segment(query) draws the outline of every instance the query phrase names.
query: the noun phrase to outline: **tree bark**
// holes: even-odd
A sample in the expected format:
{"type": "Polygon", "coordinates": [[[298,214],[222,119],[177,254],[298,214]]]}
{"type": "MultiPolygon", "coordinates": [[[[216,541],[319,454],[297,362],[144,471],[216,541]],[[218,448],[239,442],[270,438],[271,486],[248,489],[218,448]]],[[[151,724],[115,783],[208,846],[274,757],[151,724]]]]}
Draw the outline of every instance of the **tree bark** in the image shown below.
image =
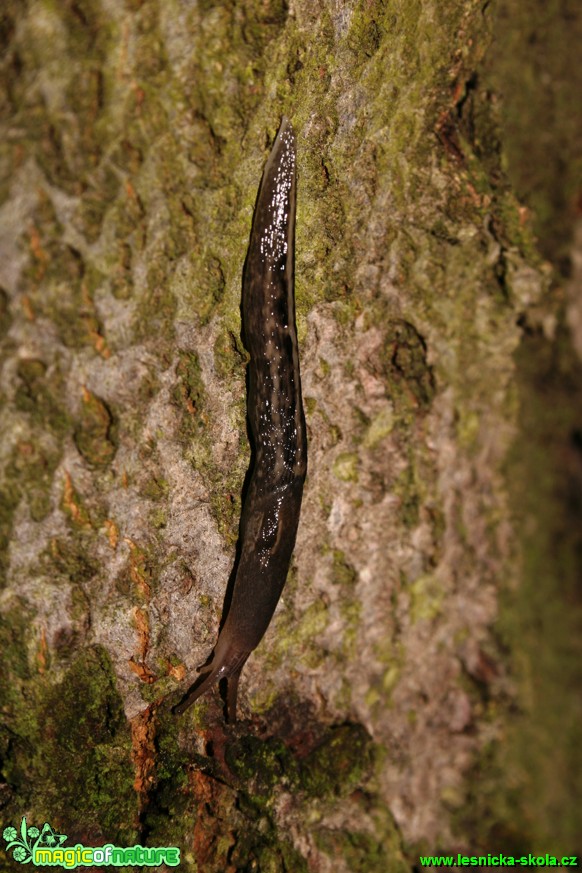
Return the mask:
{"type": "Polygon", "coordinates": [[[1,547],[0,802],[2,827],[49,823],[73,844],[179,846],[183,871],[378,871],[420,869],[419,855],[548,852],[560,857],[580,853],[580,556],[582,552],[582,279],[574,237],[579,179],[581,73],[564,65],[582,35],[582,15],[574,3],[520,5],[517,0],[426,2],[135,0],[5,0],[1,28],[0,178],[1,547]],[[271,627],[241,674],[238,724],[226,724],[218,688],[179,718],[171,710],[214,647],[236,546],[243,482],[249,462],[240,303],[242,271],[262,166],[283,114],[290,116],[298,137],[297,316],[309,439],[308,473],[294,563],[271,627]]]}

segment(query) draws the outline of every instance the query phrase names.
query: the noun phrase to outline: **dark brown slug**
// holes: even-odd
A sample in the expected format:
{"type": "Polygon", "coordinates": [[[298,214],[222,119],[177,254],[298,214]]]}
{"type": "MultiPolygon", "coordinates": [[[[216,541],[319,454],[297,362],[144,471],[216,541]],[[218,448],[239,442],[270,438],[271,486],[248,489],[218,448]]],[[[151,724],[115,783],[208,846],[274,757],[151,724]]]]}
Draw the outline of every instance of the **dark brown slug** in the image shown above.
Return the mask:
{"type": "Polygon", "coordinates": [[[294,294],[294,251],[296,196],[296,161],[294,132],[289,121],[284,118],[266,164],[256,204],[243,280],[243,336],[249,355],[248,415],[254,450],[254,464],[242,512],[240,531],[240,557],[227,616],[211,658],[187,696],[175,709],[180,714],[219,680],[227,679],[227,715],[230,720],[235,720],[238,682],[243,666],[266,632],[284,586],[296,537],[307,465],[306,426],[302,402],[294,294]]]}

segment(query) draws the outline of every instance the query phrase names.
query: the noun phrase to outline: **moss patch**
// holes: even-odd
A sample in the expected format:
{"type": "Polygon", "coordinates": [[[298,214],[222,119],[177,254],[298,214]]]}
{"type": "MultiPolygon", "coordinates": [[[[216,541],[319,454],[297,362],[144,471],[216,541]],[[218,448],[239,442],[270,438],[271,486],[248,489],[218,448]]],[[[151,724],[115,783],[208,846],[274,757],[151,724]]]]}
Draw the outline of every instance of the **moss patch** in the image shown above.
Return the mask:
{"type": "Polygon", "coordinates": [[[112,460],[116,452],[114,421],[112,414],[104,401],[85,388],[83,392],[81,414],[74,432],[75,443],[80,453],[91,466],[96,467],[107,466],[112,460]]]}
{"type": "Polygon", "coordinates": [[[310,753],[302,763],[300,770],[301,777],[300,782],[302,788],[309,794],[317,797],[340,796],[351,792],[364,782],[371,772],[373,764],[373,745],[367,731],[360,725],[343,725],[331,729],[320,744],[310,753]]]}
{"type": "Polygon", "coordinates": [[[87,582],[98,572],[98,564],[91,558],[88,547],[83,548],[83,543],[72,537],[67,538],[60,537],[52,539],[44,557],[46,561],[47,570],[61,574],[72,582],[87,582]]]}
{"type": "Polygon", "coordinates": [[[582,721],[582,602],[580,597],[579,570],[582,547],[582,436],[582,368],[569,345],[567,333],[561,328],[554,343],[537,331],[527,332],[517,355],[521,407],[519,439],[508,463],[507,475],[512,487],[513,511],[524,549],[522,577],[519,588],[505,592],[499,627],[502,641],[509,651],[518,692],[518,710],[506,714],[506,731],[503,745],[487,747],[470,780],[470,802],[459,816],[463,829],[473,831],[483,849],[493,841],[504,851],[518,851],[520,846],[529,845],[532,850],[559,854],[564,846],[576,847],[579,834],[580,785],[572,775],[581,771],[580,725],[582,721]]]}
{"type": "Polygon", "coordinates": [[[62,405],[62,399],[64,391],[64,384],[62,376],[57,367],[50,370],[43,361],[36,359],[20,359],[18,367],[19,384],[15,399],[17,408],[30,413],[34,421],[41,426],[47,426],[60,436],[69,428],[69,418],[62,405]]]}
{"type": "Polygon", "coordinates": [[[4,289],[0,288],[0,339],[8,332],[12,322],[9,305],[9,298],[7,293],[4,289]]]}
{"type": "Polygon", "coordinates": [[[412,403],[421,410],[425,410],[431,403],[435,393],[435,382],[432,370],[427,362],[426,345],[423,339],[413,325],[402,320],[392,320],[387,328],[384,349],[384,356],[387,380],[392,394],[396,402],[408,404],[412,403]]]}
{"type": "MultiPolygon", "coordinates": [[[[343,830],[321,827],[316,831],[316,843],[321,850],[334,859],[340,857],[352,873],[383,873],[387,870],[406,873],[412,869],[403,853],[400,834],[388,809],[379,806],[375,809],[371,819],[369,830],[343,830]]],[[[360,798],[360,805],[366,805],[366,798],[360,798]]]]}
{"type": "Polygon", "coordinates": [[[575,0],[563,3],[534,0],[525,9],[518,0],[501,0],[497,10],[495,36],[487,63],[487,76],[500,97],[499,108],[507,170],[518,197],[527,204],[542,254],[553,261],[561,275],[569,275],[572,231],[579,207],[582,155],[579,145],[582,135],[582,122],[578,108],[582,84],[582,74],[579,68],[571,68],[569,58],[582,38],[582,20],[575,0]]]}
{"type": "Polygon", "coordinates": [[[81,652],[60,681],[52,682],[31,672],[24,654],[25,612],[12,612],[1,624],[7,668],[2,677],[3,696],[10,713],[10,731],[2,730],[4,754],[3,772],[13,796],[5,812],[8,818],[19,819],[24,808],[32,821],[48,821],[65,831],[73,844],[77,839],[92,845],[99,834],[123,845],[134,842],[137,810],[130,757],[130,737],[108,658],[104,651],[96,648],[81,652]]]}
{"type": "Polygon", "coordinates": [[[173,392],[173,399],[183,413],[181,422],[183,435],[186,439],[191,439],[198,434],[199,430],[204,428],[206,421],[204,410],[204,399],[205,391],[200,366],[197,355],[185,352],[180,352],[176,373],[178,380],[173,392]]]}
{"type": "Polygon", "coordinates": [[[292,792],[296,803],[304,804],[306,816],[312,802],[335,803],[339,797],[345,797],[367,782],[373,769],[374,745],[363,727],[354,723],[324,729],[307,752],[295,747],[290,736],[288,744],[276,737],[262,739],[250,733],[238,731],[230,735],[226,743],[218,730],[210,747],[224,750],[228,787],[211,776],[219,776],[221,751],[211,757],[197,756],[198,773],[191,783],[191,792],[198,798],[200,811],[194,831],[193,853],[202,869],[214,872],[223,869],[227,857],[235,870],[247,870],[251,864],[261,870],[276,871],[308,871],[307,863],[288,841],[281,838],[275,815],[275,802],[281,790],[292,792]],[[227,817],[224,821],[220,817],[226,813],[227,817]]]}

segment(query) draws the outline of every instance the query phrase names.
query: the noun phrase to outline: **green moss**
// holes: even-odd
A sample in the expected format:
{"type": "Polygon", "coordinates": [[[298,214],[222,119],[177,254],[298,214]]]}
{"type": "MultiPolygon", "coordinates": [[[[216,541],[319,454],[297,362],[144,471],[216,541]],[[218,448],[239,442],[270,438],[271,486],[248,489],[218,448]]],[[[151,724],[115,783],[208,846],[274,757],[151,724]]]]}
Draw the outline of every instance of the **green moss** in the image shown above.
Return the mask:
{"type": "Polygon", "coordinates": [[[349,29],[345,38],[350,49],[354,54],[356,63],[366,63],[368,59],[372,57],[379,48],[383,34],[382,29],[382,4],[375,2],[360,2],[352,12],[349,29]]]}
{"type": "Polygon", "coordinates": [[[303,662],[313,666],[319,663],[322,656],[315,641],[317,636],[325,630],[329,621],[329,614],[327,605],[321,600],[316,600],[304,610],[299,620],[290,621],[289,616],[281,616],[277,625],[277,637],[273,642],[273,647],[270,656],[277,662],[290,650],[296,652],[303,662]]]}
{"type": "Polygon", "coordinates": [[[62,242],[63,232],[57,221],[52,204],[46,195],[41,198],[35,217],[40,231],[34,230],[30,244],[34,258],[27,270],[27,276],[33,290],[31,297],[33,308],[53,322],[63,343],[70,348],[76,349],[90,344],[102,355],[105,349],[102,327],[93,301],[92,294],[102,278],[95,268],[87,264],[80,252],[71,246],[62,242]]]}
{"type": "Polygon", "coordinates": [[[333,473],[340,481],[349,482],[358,482],[358,469],[359,459],[357,453],[353,452],[345,452],[338,455],[335,460],[332,467],[333,473]]]}
{"type": "Polygon", "coordinates": [[[297,871],[297,873],[308,873],[308,866],[305,860],[289,841],[278,838],[276,830],[270,822],[259,820],[256,824],[256,828],[248,828],[238,833],[235,847],[232,853],[232,861],[237,865],[235,869],[240,870],[255,868],[266,873],[278,873],[282,870],[297,871]]]}
{"type": "Polygon", "coordinates": [[[332,581],[336,584],[344,586],[348,589],[352,590],[357,580],[357,573],[355,569],[347,560],[344,553],[340,550],[333,550],[333,560],[332,581]]]}
{"type": "Polygon", "coordinates": [[[347,598],[342,598],[340,610],[344,627],[342,642],[342,649],[348,659],[356,657],[358,653],[357,644],[358,637],[361,626],[362,605],[360,601],[356,600],[349,601],[347,598]]]}
{"type": "Polygon", "coordinates": [[[517,246],[524,258],[532,265],[540,264],[541,260],[540,253],[537,247],[531,220],[524,213],[523,208],[513,191],[509,190],[499,194],[496,203],[496,210],[498,218],[498,222],[510,244],[517,246]]]}
{"type": "Polygon", "coordinates": [[[0,581],[3,586],[5,579],[5,573],[8,566],[8,550],[12,528],[14,512],[19,503],[19,494],[12,485],[8,486],[4,485],[0,489],[0,581]]]}
{"type": "Polygon", "coordinates": [[[82,401],[81,415],[74,432],[74,440],[78,450],[91,467],[107,467],[112,461],[116,451],[115,438],[115,424],[114,419],[107,405],[96,395],[84,389],[82,401]]]}
{"type": "MultiPolygon", "coordinates": [[[[51,509],[51,493],[54,471],[60,459],[62,445],[56,448],[53,441],[35,428],[30,434],[31,439],[16,442],[8,456],[0,485],[0,577],[3,577],[8,561],[7,551],[11,532],[14,512],[21,501],[26,499],[32,521],[42,521],[51,509]]],[[[20,399],[27,408],[31,396],[25,393],[20,399]]],[[[34,388],[30,392],[34,396],[34,388]]],[[[46,402],[45,394],[42,402],[46,402]]],[[[29,374],[33,382],[34,377],[29,374]]]]}
{"type": "MultiPolygon", "coordinates": [[[[188,752],[181,747],[178,741],[178,722],[169,708],[161,708],[156,715],[156,745],[155,768],[153,775],[153,785],[148,792],[147,805],[141,817],[148,835],[148,844],[155,846],[171,845],[184,846],[184,833],[191,833],[196,820],[197,809],[193,806],[187,790],[189,769],[192,765],[192,759],[188,752]]],[[[205,763],[198,755],[197,763],[205,763]]]]}
{"type": "Polygon", "coordinates": [[[474,834],[474,843],[486,848],[493,838],[501,851],[511,852],[526,844],[535,852],[559,853],[563,845],[575,845],[579,831],[580,785],[571,776],[582,768],[579,737],[582,714],[582,655],[581,648],[582,612],[579,595],[579,557],[582,552],[581,456],[582,452],[582,368],[571,347],[566,329],[560,327],[553,342],[534,329],[526,332],[516,356],[520,406],[519,435],[507,463],[506,478],[510,486],[514,521],[522,546],[520,584],[504,592],[497,628],[509,656],[518,704],[497,713],[503,722],[503,743],[487,745],[467,781],[468,800],[456,814],[459,829],[474,834]]]}
{"type": "MultiPolygon", "coordinates": [[[[130,735],[108,658],[102,649],[89,649],[79,654],[62,679],[51,683],[46,678],[32,677],[29,671],[23,671],[21,657],[16,663],[13,656],[8,656],[9,670],[4,680],[9,686],[8,705],[10,709],[11,741],[4,762],[5,777],[13,790],[17,808],[10,803],[5,811],[9,818],[19,816],[23,802],[32,820],[48,821],[90,844],[90,835],[100,834],[121,844],[131,844],[136,836],[137,806],[133,786],[130,735]]],[[[25,651],[24,630],[18,635],[18,622],[11,632],[10,651],[25,651]]]]}
{"type": "Polygon", "coordinates": [[[407,406],[412,402],[419,410],[424,410],[430,406],[435,394],[435,383],[432,371],[427,362],[426,345],[423,339],[413,325],[402,320],[392,320],[387,327],[384,348],[384,366],[394,404],[407,406]]]}
{"type": "Polygon", "coordinates": [[[390,405],[383,410],[373,419],[368,428],[363,440],[363,444],[364,448],[374,448],[380,443],[392,432],[394,425],[394,414],[390,405]]]}
{"type": "Polygon", "coordinates": [[[22,682],[30,679],[31,675],[27,655],[26,636],[30,618],[29,610],[25,601],[16,599],[10,609],[0,612],[0,642],[4,660],[4,667],[0,674],[0,686],[2,690],[2,699],[9,703],[17,701],[22,689],[22,682]]]}
{"type": "MultiPolygon", "coordinates": [[[[168,236],[164,243],[164,255],[168,260],[173,261],[194,249],[198,242],[197,224],[195,218],[191,213],[181,192],[177,193],[172,192],[166,195],[166,205],[169,215],[168,236]]],[[[220,299],[224,285],[224,277],[222,273],[219,260],[211,257],[207,263],[207,274],[206,278],[210,293],[214,302],[220,299]]]]}
{"type": "Polygon", "coordinates": [[[402,523],[408,527],[413,528],[419,523],[419,518],[421,497],[415,473],[414,465],[411,458],[409,465],[392,485],[392,493],[400,499],[399,508],[399,517],[402,523]]]}
{"type": "Polygon", "coordinates": [[[44,362],[36,359],[21,359],[18,364],[17,373],[19,380],[19,385],[15,398],[16,407],[30,414],[34,422],[42,426],[48,425],[57,435],[61,435],[69,428],[69,418],[61,403],[64,392],[64,381],[57,367],[49,371],[44,362]]]}
{"type": "MultiPolygon", "coordinates": [[[[307,871],[306,862],[287,840],[281,838],[272,806],[272,802],[279,785],[290,785],[296,781],[297,765],[294,757],[279,739],[261,740],[252,735],[244,734],[231,738],[225,748],[230,783],[235,780],[236,791],[223,787],[213,816],[208,806],[204,806],[197,814],[199,825],[205,829],[199,832],[199,845],[197,855],[205,869],[217,872],[225,868],[226,858],[236,870],[248,869],[249,865],[261,870],[288,870],[307,871]],[[225,831],[225,813],[229,819],[228,831],[225,831]]],[[[207,758],[199,761],[204,773],[213,772],[215,762],[207,758]]]]}
{"type": "Polygon", "coordinates": [[[153,336],[158,343],[168,343],[173,339],[174,331],[174,318],[177,304],[175,296],[171,290],[169,279],[170,267],[166,259],[162,254],[154,255],[148,265],[146,289],[139,301],[139,307],[134,320],[134,332],[136,341],[151,340],[153,336]]]}
{"type": "Polygon", "coordinates": [[[315,398],[311,397],[305,397],[304,402],[305,412],[308,419],[310,419],[314,414],[317,408],[317,402],[315,398]]]}
{"type": "Polygon", "coordinates": [[[160,567],[158,556],[153,546],[148,548],[140,546],[133,542],[129,542],[130,553],[128,562],[116,579],[116,587],[121,594],[136,597],[141,602],[149,602],[152,590],[158,582],[160,567]]]}
{"type": "Polygon", "coordinates": [[[0,288],[0,339],[9,331],[12,321],[9,305],[9,298],[7,292],[2,288],[0,288]]]}
{"type": "Polygon", "coordinates": [[[116,173],[108,168],[98,173],[93,183],[96,186],[85,191],[80,206],[77,220],[84,235],[90,242],[94,242],[99,238],[106,213],[115,200],[119,190],[120,182],[116,173]]]}
{"type": "Polygon", "coordinates": [[[33,136],[43,130],[45,134],[42,143],[42,148],[36,149],[38,162],[49,183],[63,190],[71,196],[79,196],[83,186],[75,167],[71,167],[67,161],[65,144],[70,125],[65,122],[60,124],[51,121],[44,106],[36,108],[36,112],[30,114],[27,120],[31,128],[30,135],[33,136]]]}
{"type": "Polygon", "coordinates": [[[133,774],[129,759],[130,747],[129,731],[108,658],[103,651],[89,651],[79,656],[62,681],[47,694],[43,715],[45,730],[55,743],[54,756],[58,751],[59,767],[53,768],[56,759],[50,753],[44,760],[48,779],[56,795],[50,805],[50,814],[65,820],[73,809],[87,830],[92,823],[98,824],[105,835],[117,834],[127,838],[134,834],[136,805],[133,789],[133,774]]]}
{"type": "Polygon", "coordinates": [[[289,786],[296,784],[298,779],[298,766],[292,754],[281,740],[274,737],[267,740],[263,740],[246,733],[240,740],[227,747],[225,760],[229,768],[245,783],[253,782],[253,795],[257,795],[257,803],[264,807],[268,804],[274,787],[278,784],[289,786]]]}
{"type": "Polygon", "coordinates": [[[323,357],[319,357],[319,367],[323,378],[329,377],[332,371],[331,366],[323,357]]]}
{"type": "Polygon", "coordinates": [[[84,589],[80,585],[72,588],[70,603],[68,611],[73,622],[77,622],[81,624],[85,627],[89,627],[91,610],[88,597],[84,589]]]}
{"type": "Polygon", "coordinates": [[[87,545],[71,537],[60,537],[52,540],[44,555],[44,563],[73,582],[87,582],[98,572],[98,565],[90,555],[87,545]]]}
{"type": "MultiPolygon", "coordinates": [[[[339,426],[331,421],[325,410],[322,406],[318,406],[317,401],[313,398],[308,397],[304,399],[306,414],[309,422],[310,418],[317,414],[327,430],[326,438],[328,446],[333,447],[339,444],[342,439],[342,432],[339,426]]],[[[355,453],[342,453],[336,460],[339,479],[343,475],[350,475],[350,467],[352,466],[350,458],[352,455],[356,457],[355,453]]]]}
{"type": "Polygon", "coordinates": [[[62,5],[51,0],[44,0],[45,6],[52,11],[57,12],[61,17],[66,29],[68,40],[67,50],[70,55],[84,58],[88,55],[98,58],[106,58],[113,34],[113,29],[111,23],[103,13],[99,5],[91,0],[78,0],[73,4],[62,5]]]}
{"type": "Polygon", "coordinates": [[[240,493],[242,482],[242,474],[236,467],[231,468],[225,480],[224,470],[217,470],[212,461],[211,448],[208,443],[207,420],[205,409],[205,390],[198,358],[195,354],[181,352],[177,369],[178,380],[173,392],[173,400],[181,411],[180,435],[185,444],[185,454],[198,471],[202,471],[209,482],[214,483],[216,487],[211,489],[211,507],[221,532],[232,543],[236,542],[237,534],[236,520],[240,514],[240,493]]]}
{"type": "MultiPolygon", "coordinates": [[[[109,273],[114,272],[114,281],[130,280],[127,248],[131,246],[127,238],[131,236],[131,245],[138,251],[144,248],[145,240],[145,207],[140,197],[131,185],[126,185],[120,192],[118,198],[111,208],[109,219],[113,227],[115,235],[118,240],[118,248],[113,248],[107,259],[110,261],[109,273]],[[120,280],[115,277],[121,267],[122,271],[120,280]]],[[[134,150],[139,152],[139,148],[134,150]]]]}
{"type": "Polygon", "coordinates": [[[177,369],[178,380],[173,392],[173,400],[182,412],[180,433],[185,445],[184,452],[186,456],[199,472],[204,471],[205,478],[213,486],[210,490],[210,504],[220,532],[232,545],[236,542],[238,535],[238,522],[241,506],[241,491],[244,475],[243,467],[245,450],[248,454],[248,446],[246,431],[242,425],[242,405],[239,416],[238,410],[233,410],[234,425],[240,428],[241,463],[230,467],[226,474],[223,468],[217,468],[212,459],[212,448],[209,444],[208,418],[205,409],[205,390],[197,355],[181,352],[177,369]]]}
{"type": "Polygon", "coordinates": [[[504,166],[520,203],[528,205],[530,212],[527,221],[522,207],[518,226],[532,225],[537,238],[537,247],[544,257],[551,259],[562,276],[569,275],[572,233],[576,220],[576,206],[582,162],[579,145],[582,134],[582,126],[577,106],[582,84],[582,76],[578,68],[571,70],[567,61],[582,35],[582,23],[576,4],[547,3],[537,0],[529,4],[527,10],[517,0],[501,0],[494,25],[494,39],[485,67],[486,85],[503,98],[498,101],[498,113],[504,149],[504,166]],[[544,119],[544,137],[539,137],[540,119],[544,119]]]}
{"type": "Polygon", "coordinates": [[[158,501],[167,499],[170,491],[169,483],[164,479],[153,475],[148,478],[141,491],[144,496],[152,500],[158,501]]]}
{"type": "Polygon", "coordinates": [[[315,835],[316,843],[320,849],[334,859],[341,858],[352,873],[383,873],[387,870],[406,873],[412,869],[405,856],[399,831],[389,810],[381,805],[377,805],[371,817],[370,828],[366,831],[342,830],[322,827],[317,829],[315,835]]]}
{"type": "Polygon", "coordinates": [[[180,352],[176,373],[177,373],[178,381],[173,391],[173,399],[182,412],[182,429],[185,437],[192,438],[199,430],[205,426],[204,407],[204,396],[205,392],[200,365],[196,353],[180,352]]]}
{"type": "Polygon", "coordinates": [[[460,447],[469,452],[477,451],[479,448],[479,439],[481,424],[481,419],[478,412],[469,408],[463,407],[459,412],[456,424],[456,432],[460,447]]]}
{"type": "Polygon", "coordinates": [[[318,742],[308,754],[297,755],[276,736],[263,740],[253,735],[244,734],[234,738],[226,747],[226,762],[230,772],[234,775],[238,789],[238,808],[245,820],[237,832],[233,858],[246,863],[253,859],[259,859],[271,869],[307,870],[304,859],[287,843],[279,839],[273,813],[273,801],[280,788],[291,791],[299,802],[305,805],[306,816],[313,800],[333,803],[365,784],[373,768],[375,756],[374,747],[368,734],[361,725],[348,724],[325,729],[318,742]]]}
{"type": "Polygon", "coordinates": [[[173,677],[165,675],[152,682],[141,682],[139,688],[139,692],[142,700],[148,704],[156,704],[158,703],[176,690],[176,681],[173,677]]]}
{"type": "Polygon", "coordinates": [[[429,575],[423,575],[415,580],[409,587],[411,597],[410,612],[413,623],[422,620],[430,621],[440,614],[444,597],[444,592],[442,587],[434,577],[429,575]]]}
{"type": "Polygon", "coordinates": [[[363,784],[371,771],[374,759],[373,746],[371,739],[364,727],[356,724],[348,724],[330,729],[326,737],[302,762],[300,772],[300,786],[309,795],[322,798],[344,796],[363,784]]]}
{"type": "Polygon", "coordinates": [[[243,370],[243,363],[246,363],[248,356],[239,337],[225,327],[218,334],[214,347],[214,360],[216,369],[218,374],[221,379],[232,379],[233,376],[241,377],[243,370]]]}
{"type": "Polygon", "coordinates": [[[168,65],[168,60],[160,31],[159,10],[156,4],[148,3],[143,5],[135,19],[136,31],[136,53],[135,64],[142,77],[148,81],[156,81],[161,73],[165,71],[168,65]]]}
{"type": "Polygon", "coordinates": [[[60,459],[60,450],[55,448],[53,442],[41,435],[37,438],[30,441],[20,441],[15,444],[5,469],[7,482],[12,482],[15,493],[27,497],[31,516],[34,521],[40,521],[46,516],[50,509],[50,492],[52,484],[54,471],[60,459]]]}

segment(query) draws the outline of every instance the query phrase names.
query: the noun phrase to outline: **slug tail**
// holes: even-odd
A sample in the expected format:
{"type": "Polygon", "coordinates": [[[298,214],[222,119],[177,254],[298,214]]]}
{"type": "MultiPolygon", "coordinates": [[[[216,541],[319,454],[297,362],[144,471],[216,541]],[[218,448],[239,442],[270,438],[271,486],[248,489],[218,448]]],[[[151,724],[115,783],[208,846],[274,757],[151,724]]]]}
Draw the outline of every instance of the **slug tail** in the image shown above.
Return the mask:
{"type": "Polygon", "coordinates": [[[227,679],[227,688],[226,709],[227,719],[230,723],[234,723],[236,720],[236,711],[238,688],[239,681],[242,669],[246,660],[246,655],[245,658],[240,665],[227,679]]]}
{"type": "Polygon", "coordinates": [[[179,715],[183,713],[215,683],[227,678],[227,719],[231,722],[236,721],[236,706],[238,686],[241,671],[251,651],[240,651],[224,645],[224,641],[219,640],[213,658],[207,666],[203,668],[201,674],[196,680],[180,703],[175,706],[173,712],[179,715]]]}
{"type": "Polygon", "coordinates": [[[174,713],[179,715],[186,711],[190,706],[210,688],[217,678],[221,670],[221,665],[213,669],[210,664],[206,671],[199,676],[189,691],[179,704],[174,707],[174,713]]]}

